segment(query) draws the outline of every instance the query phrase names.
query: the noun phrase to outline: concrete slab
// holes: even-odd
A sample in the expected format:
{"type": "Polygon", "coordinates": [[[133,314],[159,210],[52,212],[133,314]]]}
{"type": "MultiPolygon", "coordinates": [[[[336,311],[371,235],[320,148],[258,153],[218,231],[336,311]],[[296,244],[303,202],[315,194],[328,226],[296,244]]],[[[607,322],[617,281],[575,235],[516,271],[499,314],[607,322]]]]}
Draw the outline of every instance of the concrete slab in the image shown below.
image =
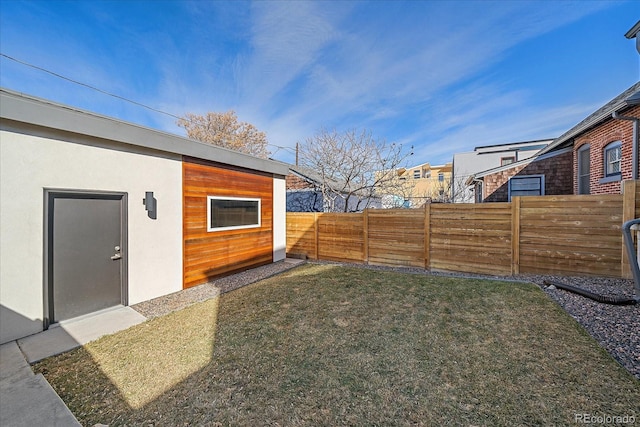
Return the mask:
{"type": "Polygon", "coordinates": [[[33,372],[25,359],[16,342],[11,342],[0,345],[0,382],[16,382],[26,378],[30,378],[34,376],[33,372]]]}
{"type": "Polygon", "coordinates": [[[16,427],[49,426],[77,426],[81,425],[42,375],[38,374],[15,382],[7,381],[0,381],[0,425],[16,427]]]}
{"type": "Polygon", "coordinates": [[[119,306],[80,317],[61,322],[40,333],[18,340],[18,344],[27,361],[31,364],[51,356],[65,352],[99,338],[128,328],[147,320],[144,316],[129,307],[119,306]]]}

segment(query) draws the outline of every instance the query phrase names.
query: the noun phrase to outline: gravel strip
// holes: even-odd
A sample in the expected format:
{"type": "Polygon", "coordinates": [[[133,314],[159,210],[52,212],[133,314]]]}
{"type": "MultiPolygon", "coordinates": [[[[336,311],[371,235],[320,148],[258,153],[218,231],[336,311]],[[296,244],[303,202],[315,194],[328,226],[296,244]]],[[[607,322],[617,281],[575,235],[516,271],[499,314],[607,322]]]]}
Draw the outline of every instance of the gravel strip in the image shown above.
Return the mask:
{"type": "Polygon", "coordinates": [[[187,307],[195,303],[207,300],[239,288],[276,275],[291,269],[304,262],[300,260],[288,260],[273,263],[214,280],[210,282],[140,303],[130,306],[132,308],[148,318],[152,318],[162,316],[187,307]]]}
{"type": "MultiPolygon", "coordinates": [[[[540,275],[519,275],[511,277],[449,272],[429,271],[422,268],[377,266],[323,261],[313,263],[341,265],[386,271],[396,271],[406,273],[445,277],[480,278],[495,280],[530,282],[540,286],[543,291],[579,323],[616,360],[635,377],[640,379],[640,305],[618,306],[600,303],[567,291],[546,286],[542,283],[546,280],[577,286],[601,295],[632,298],[634,294],[634,280],[596,277],[575,277],[540,275]]],[[[283,261],[249,270],[195,287],[131,306],[148,318],[161,316],[186,307],[196,302],[203,301],[244,286],[284,272],[300,264],[300,260],[291,260],[283,261]]]]}

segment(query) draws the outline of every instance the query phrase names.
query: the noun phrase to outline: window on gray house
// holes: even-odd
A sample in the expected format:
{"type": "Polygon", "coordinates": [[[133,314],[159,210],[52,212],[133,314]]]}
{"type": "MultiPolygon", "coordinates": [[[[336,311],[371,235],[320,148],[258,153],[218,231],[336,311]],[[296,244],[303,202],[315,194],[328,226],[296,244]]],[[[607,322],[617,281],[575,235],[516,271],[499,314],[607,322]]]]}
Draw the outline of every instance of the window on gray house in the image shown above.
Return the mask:
{"type": "Polygon", "coordinates": [[[577,172],[578,194],[590,194],[590,147],[588,144],[579,148],[577,152],[577,172]]]}
{"type": "Polygon", "coordinates": [[[502,157],[501,160],[501,166],[503,166],[511,164],[515,162],[515,157],[513,156],[509,156],[511,157],[502,157]]]}
{"type": "Polygon", "coordinates": [[[616,141],[607,145],[604,150],[604,157],[605,177],[616,176],[621,175],[621,162],[622,158],[621,147],[621,141],[616,141]]]}

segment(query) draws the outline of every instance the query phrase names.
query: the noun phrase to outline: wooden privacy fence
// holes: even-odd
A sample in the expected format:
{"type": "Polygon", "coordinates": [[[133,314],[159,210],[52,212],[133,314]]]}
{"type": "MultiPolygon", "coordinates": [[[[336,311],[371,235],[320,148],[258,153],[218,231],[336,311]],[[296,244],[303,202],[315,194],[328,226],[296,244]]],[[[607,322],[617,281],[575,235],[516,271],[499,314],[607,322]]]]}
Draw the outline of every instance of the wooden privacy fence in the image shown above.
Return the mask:
{"type": "Polygon", "coordinates": [[[623,195],[611,195],[516,197],[509,203],[459,204],[429,204],[424,209],[368,210],[362,213],[287,213],[287,253],[306,256],[311,259],[356,262],[378,265],[424,267],[422,268],[502,275],[525,273],[611,276],[616,277],[632,277],[624,249],[621,227],[624,221],[640,217],[640,181],[625,181],[623,195]]]}

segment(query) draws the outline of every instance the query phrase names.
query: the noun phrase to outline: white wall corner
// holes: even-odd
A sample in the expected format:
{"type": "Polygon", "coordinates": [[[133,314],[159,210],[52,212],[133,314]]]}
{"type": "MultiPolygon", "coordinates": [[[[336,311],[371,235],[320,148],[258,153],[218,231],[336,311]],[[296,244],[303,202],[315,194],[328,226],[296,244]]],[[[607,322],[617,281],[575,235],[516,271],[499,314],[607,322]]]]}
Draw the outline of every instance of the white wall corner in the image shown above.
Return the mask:
{"type": "Polygon", "coordinates": [[[273,182],[273,262],[284,260],[286,257],[286,185],[285,178],[274,177],[273,182]]]}

